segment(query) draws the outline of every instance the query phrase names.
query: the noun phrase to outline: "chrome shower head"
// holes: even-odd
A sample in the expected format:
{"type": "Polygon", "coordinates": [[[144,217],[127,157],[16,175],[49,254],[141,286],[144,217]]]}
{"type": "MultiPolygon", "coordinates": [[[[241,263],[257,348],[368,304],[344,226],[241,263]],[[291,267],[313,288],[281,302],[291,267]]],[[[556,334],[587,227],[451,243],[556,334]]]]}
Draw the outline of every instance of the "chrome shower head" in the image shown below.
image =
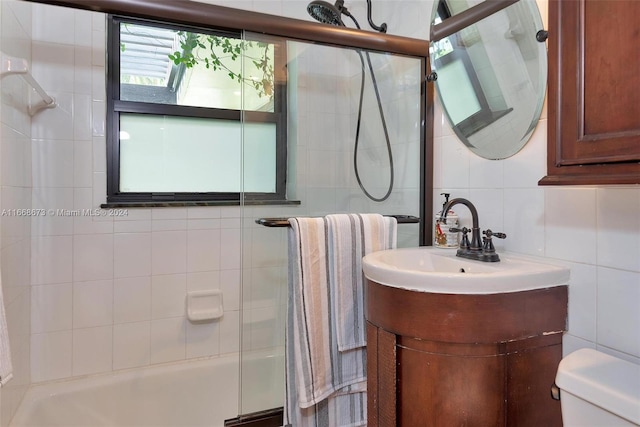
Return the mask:
{"type": "Polygon", "coordinates": [[[313,0],[307,7],[308,13],[316,20],[322,23],[338,26],[344,26],[340,15],[347,9],[343,7],[343,0],[338,0],[335,5],[333,5],[325,1],[319,0],[313,0]]]}

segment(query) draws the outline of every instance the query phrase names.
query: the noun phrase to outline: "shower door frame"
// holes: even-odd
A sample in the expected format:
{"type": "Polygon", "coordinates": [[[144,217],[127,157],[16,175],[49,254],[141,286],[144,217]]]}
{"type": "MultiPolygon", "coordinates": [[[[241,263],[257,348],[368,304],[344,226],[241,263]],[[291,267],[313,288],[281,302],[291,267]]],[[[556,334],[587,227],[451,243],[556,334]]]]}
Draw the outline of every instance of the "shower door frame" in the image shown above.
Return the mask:
{"type": "Polygon", "coordinates": [[[363,49],[376,52],[404,55],[421,59],[422,68],[421,73],[425,78],[422,83],[420,112],[421,120],[420,189],[420,203],[419,245],[432,245],[432,229],[430,225],[433,208],[433,117],[434,83],[428,84],[426,76],[430,69],[429,54],[430,41],[330,25],[239,9],[186,0],[159,1],[153,0],[26,0],[32,2],[125,16],[219,29],[240,30],[287,38],[296,41],[321,43],[332,46],[363,49]]]}
{"type": "MultiPolygon", "coordinates": [[[[421,75],[426,77],[421,81],[420,130],[420,194],[419,207],[420,213],[419,236],[419,246],[432,245],[432,235],[431,218],[433,211],[433,147],[434,85],[427,82],[426,75],[430,71],[429,54],[429,41],[343,27],[338,27],[314,22],[185,0],[160,1],[154,0],[26,0],[31,2],[87,10],[95,12],[209,28],[247,31],[286,38],[294,41],[318,43],[330,46],[361,49],[373,52],[397,54],[413,57],[421,61],[421,75]]],[[[262,416],[254,419],[240,414],[235,425],[252,425],[253,421],[263,422],[271,418],[268,410],[262,416]]],[[[240,205],[251,204],[239,200],[240,205]]],[[[215,205],[215,203],[203,203],[203,205],[215,205]]],[[[171,203],[167,205],[181,205],[178,203],[171,203]]]]}

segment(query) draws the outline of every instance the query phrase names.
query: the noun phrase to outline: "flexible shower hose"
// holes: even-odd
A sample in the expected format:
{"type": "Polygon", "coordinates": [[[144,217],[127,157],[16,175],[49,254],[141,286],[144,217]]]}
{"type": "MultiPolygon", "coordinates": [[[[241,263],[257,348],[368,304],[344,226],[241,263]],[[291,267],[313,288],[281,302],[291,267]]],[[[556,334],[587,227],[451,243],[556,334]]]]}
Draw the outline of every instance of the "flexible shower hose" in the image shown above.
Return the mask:
{"type": "MultiPolygon", "coordinates": [[[[394,180],[394,168],[392,151],[387,127],[378,87],[369,53],[365,52],[368,67],[370,71],[375,94],[385,137],[390,167],[390,174],[388,190],[384,196],[380,198],[375,197],[369,193],[362,182],[359,172],[357,159],[361,124],[364,89],[365,71],[365,63],[361,50],[356,50],[361,60],[361,84],[359,101],[358,114],[354,147],[354,170],[358,184],[365,195],[371,200],[377,202],[381,202],[387,200],[393,190],[394,180]]],[[[349,14],[348,16],[353,20],[357,28],[361,29],[355,18],[349,14]]]]}

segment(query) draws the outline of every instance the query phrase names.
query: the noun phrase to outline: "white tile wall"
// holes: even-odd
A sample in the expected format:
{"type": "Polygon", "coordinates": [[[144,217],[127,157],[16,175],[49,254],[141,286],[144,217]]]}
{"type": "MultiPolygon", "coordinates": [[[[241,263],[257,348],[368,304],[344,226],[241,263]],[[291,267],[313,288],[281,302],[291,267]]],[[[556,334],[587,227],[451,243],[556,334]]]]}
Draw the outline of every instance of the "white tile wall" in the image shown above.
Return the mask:
{"type": "MultiPolygon", "coordinates": [[[[33,191],[24,197],[17,191],[9,192],[13,205],[25,203],[57,213],[32,219],[22,233],[16,233],[17,219],[3,225],[3,234],[17,242],[28,239],[26,283],[34,285],[27,294],[31,316],[27,312],[27,339],[31,348],[31,375],[35,382],[238,351],[239,330],[241,237],[239,208],[130,209],[124,217],[95,217],[64,214],[63,210],[95,209],[105,201],[106,175],[104,54],[105,24],[104,15],[61,9],[44,5],[34,5],[33,74],[58,101],[58,108],[44,111],[35,117],[31,126],[24,126],[33,140],[28,151],[21,149],[21,133],[3,125],[3,152],[22,160],[29,168],[17,168],[13,163],[2,171],[3,184],[31,185],[33,168],[33,191]],[[224,318],[215,322],[192,324],[185,317],[186,288],[193,289],[224,289],[224,318]]],[[[15,251],[7,251],[3,259],[13,260],[15,251]]]]}
{"type": "MultiPolygon", "coordinates": [[[[31,247],[31,221],[29,217],[4,214],[0,217],[0,263],[2,296],[8,327],[14,377],[0,391],[0,426],[6,426],[13,416],[32,380],[30,368],[31,346],[31,247]]],[[[32,208],[32,188],[31,167],[32,157],[30,117],[27,113],[30,89],[19,76],[7,76],[0,79],[0,210],[32,208]]],[[[31,60],[31,5],[27,2],[4,0],[0,2],[0,50],[6,54],[31,60]]]]}

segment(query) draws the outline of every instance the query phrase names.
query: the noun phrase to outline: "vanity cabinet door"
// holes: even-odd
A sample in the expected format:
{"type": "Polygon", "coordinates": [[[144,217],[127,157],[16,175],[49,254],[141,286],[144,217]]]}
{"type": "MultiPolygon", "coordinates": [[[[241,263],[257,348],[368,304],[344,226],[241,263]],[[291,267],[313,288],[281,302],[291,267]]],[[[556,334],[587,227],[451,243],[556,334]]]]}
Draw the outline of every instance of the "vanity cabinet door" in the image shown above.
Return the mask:
{"type": "Polygon", "coordinates": [[[640,43],[640,0],[603,1],[599,0],[549,0],[549,31],[548,128],[548,175],[540,181],[540,185],[593,184],[640,184],[640,58],[638,50],[640,43]]]}

